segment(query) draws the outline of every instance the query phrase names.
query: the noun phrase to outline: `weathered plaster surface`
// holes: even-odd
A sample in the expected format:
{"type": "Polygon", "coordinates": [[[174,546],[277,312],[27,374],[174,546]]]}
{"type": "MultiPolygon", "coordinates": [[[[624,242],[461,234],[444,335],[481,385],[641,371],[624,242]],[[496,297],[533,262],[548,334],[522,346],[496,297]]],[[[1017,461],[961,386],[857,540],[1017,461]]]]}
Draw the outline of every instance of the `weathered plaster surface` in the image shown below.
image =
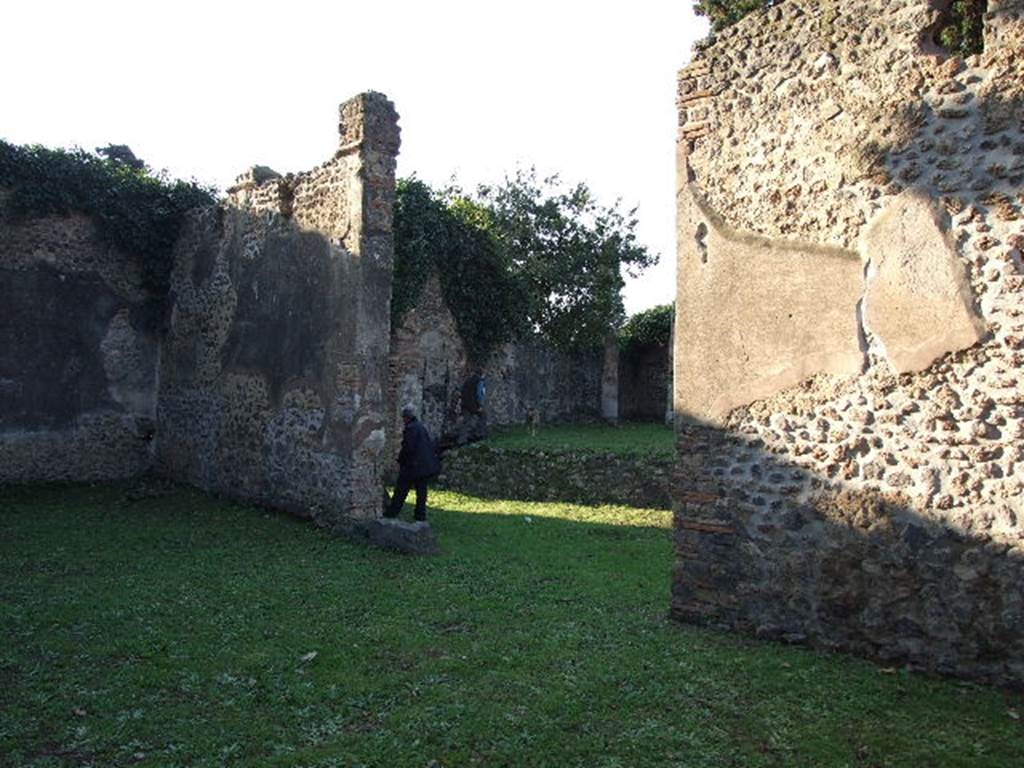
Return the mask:
{"type": "Polygon", "coordinates": [[[910,191],[893,200],[871,223],[864,236],[862,250],[870,266],[865,302],[866,328],[879,339],[887,359],[897,373],[924,370],[946,353],[971,347],[984,336],[984,326],[974,310],[971,289],[945,222],[946,216],[928,196],[910,191]]]}
{"type": "Polygon", "coordinates": [[[863,268],[856,254],[837,248],[817,248],[777,239],[735,233],[699,204],[689,183],[683,183],[678,191],[680,238],[693,231],[693,242],[681,243],[677,274],[677,318],[676,409],[680,415],[720,422],[735,407],[758,400],[795,384],[818,372],[857,374],[864,366],[857,319],[857,306],[863,291],[863,268]]]}

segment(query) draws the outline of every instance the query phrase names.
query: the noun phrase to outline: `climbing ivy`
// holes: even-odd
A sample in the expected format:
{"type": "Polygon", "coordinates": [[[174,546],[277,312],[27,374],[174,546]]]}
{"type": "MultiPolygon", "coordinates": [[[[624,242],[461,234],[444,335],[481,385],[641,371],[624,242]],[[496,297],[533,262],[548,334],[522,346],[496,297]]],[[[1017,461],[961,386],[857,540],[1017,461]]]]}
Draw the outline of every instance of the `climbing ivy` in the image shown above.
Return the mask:
{"type": "Polygon", "coordinates": [[[0,140],[0,186],[9,192],[5,207],[6,217],[15,221],[36,217],[81,212],[95,221],[98,236],[112,246],[139,260],[142,267],[144,287],[160,298],[168,291],[173,249],[186,213],[191,209],[214,203],[214,191],[195,182],[170,180],[161,174],[154,175],[129,152],[121,155],[111,150],[127,147],[107,147],[104,157],[81,150],[50,149],[39,145],[19,146],[0,140]]]}
{"type": "Polygon", "coordinates": [[[620,349],[626,354],[632,354],[645,347],[658,346],[666,346],[670,343],[672,326],[674,314],[674,306],[670,304],[663,304],[632,315],[624,325],[618,334],[620,349]]]}
{"type": "Polygon", "coordinates": [[[480,362],[501,345],[518,337],[526,331],[525,318],[526,293],[523,284],[513,276],[503,252],[485,226],[489,211],[454,190],[437,192],[418,179],[412,178],[398,181],[395,211],[395,267],[392,294],[392,326],[397,327],[407,311],[414,306],[424,283],[433,269],[438,273],[444,298],[452,313],[471,359],[480,362]]]}
{"type": "Polygon", "coordinates": [[[987,0],[954,0],[944,15],[937,36],[938,42],[953,54],[965,57],[982,53],[984,46],[984,17],[987,11],[987,0]]]}

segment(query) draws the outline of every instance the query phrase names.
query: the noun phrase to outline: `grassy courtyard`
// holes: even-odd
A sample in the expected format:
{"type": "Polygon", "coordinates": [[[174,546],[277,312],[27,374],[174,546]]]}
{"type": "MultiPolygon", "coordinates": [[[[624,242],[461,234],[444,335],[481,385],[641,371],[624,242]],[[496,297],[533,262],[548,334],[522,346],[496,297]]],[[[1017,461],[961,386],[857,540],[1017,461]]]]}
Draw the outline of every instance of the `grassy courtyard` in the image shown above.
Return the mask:
{"type": "Polygon", "coordinates": [[[1022,698],[993,689],[877,667],[866,662],[676,625],[666,619],[671,553],[668,512],[480,500],[451,493],[435,493],[432,519],[445,551],[439,558],[415,560],[330,538],[300,521],[173,488],[162,495],[130,501],[123,486],[0,488],[0,765],[7,766],[553,766],[1015,766],[1024,764],[1022,698]]]}
{"type": "Polygon", "coordinates": [[[660,423],[628,422],[615,427],[610,427],[604,424],[583,424],[543,425],[532,435],[528,427],[520,426],[496,428],[486,442],[493,447],[516,450],[562,450],[629,455],[644,454],[667,457],[672,455],[674,450],[674,432],[671,427],[660,423]]]}

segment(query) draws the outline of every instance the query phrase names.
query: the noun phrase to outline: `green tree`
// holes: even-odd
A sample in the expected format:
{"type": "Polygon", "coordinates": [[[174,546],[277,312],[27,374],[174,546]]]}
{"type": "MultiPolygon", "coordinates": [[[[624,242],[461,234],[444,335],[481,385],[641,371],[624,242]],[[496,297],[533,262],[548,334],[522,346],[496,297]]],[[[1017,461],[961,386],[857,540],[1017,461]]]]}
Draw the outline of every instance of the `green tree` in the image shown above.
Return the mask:
{"type": "Polygon", "coordinates": [[[637,313],[631,316],[619,332],[619,340],[621,348],[626,355],[631,354],[645,347],[658,346],[667,346],[671,338],[671,332],[674,315],[674,305],[665,303],[637,313]]]}
{"type": "Polygon", "coordinates": [[[607,334],[620,326],[625,316],[621,295],[623,267],[632,276],[658,261],[657,257],[636,241],[636,210],[621,211],[618,202],[609,208],[598,203],[586,184],[564,185],[556,175],[539,180],[534,169],[518,171],[499,185],[478,188],[479,199],[488,212],[488,219],[481,224],[491,231],[506,255],[513,274],[524,287],[527,295],[526,316],[529,327],[563,348],[584,348],[600,344],[607,334]]]}
{"type": "Polygon", "coordinates": [[[717,32],[735,23],[752,12],[764,8],[768,8],[778,4],[782,0],[693,0],[695,13],[700,16],[705,16],[709,18],[713,31],[717,32]]]}

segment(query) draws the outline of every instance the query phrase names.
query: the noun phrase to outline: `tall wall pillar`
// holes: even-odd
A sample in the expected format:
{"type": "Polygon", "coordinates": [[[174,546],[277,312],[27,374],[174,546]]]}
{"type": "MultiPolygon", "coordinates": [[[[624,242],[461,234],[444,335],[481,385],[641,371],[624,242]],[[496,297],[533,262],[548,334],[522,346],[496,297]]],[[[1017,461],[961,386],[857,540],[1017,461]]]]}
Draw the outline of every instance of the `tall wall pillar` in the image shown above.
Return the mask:
{"type": "Polygon", "coordinates": [[[260,167],[243,177],[221,209],[195,217],[178,246],[171,288],[176,301],[161,359],[158,467],[164,474],[214,492],[285,509],[331,526],[343,517],[372,517],[380,514],[384,459],[393,246],[392,224],[399,131],[395,109],[383,95],[371,91],[340,105],[340,146],[331,159],[309,172],[282,176],[260,167]]]}
{"type": "Polygon", "coordinates": [[[352,516],[373,517],[381,512],[381,488],[387,420],[388,353],[390,340],[390,307],[394,254],[393,216],[396,163],[400,142],[397,114],[392,104],[383,94],[368,91],[344,103],[339,108],[340,156],[350,152],[358,155],[349,192],[353,226],[351,244],[359,267],[353,363],[342,364],[338,371],[341,381],[350,372],[360,393],[354,418],[352,465],[352,516]]]}

